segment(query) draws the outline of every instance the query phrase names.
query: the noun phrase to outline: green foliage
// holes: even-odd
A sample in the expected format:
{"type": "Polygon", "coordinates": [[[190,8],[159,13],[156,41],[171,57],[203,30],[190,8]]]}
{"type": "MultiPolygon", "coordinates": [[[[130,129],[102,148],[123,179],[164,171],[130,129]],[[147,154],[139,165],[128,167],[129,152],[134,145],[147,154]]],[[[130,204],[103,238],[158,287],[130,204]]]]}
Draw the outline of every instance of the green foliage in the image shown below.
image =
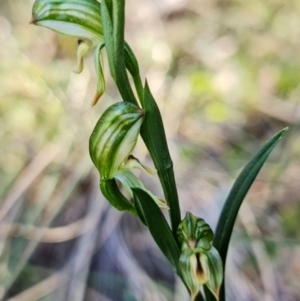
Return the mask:
{"type": "Polygon", "coordinates": [[[180,222],[180,211],[178,198],[173,169],[173,164],[169,153],[164,130],[162,119],[157,105],[146,82],[146,85],[144,91],[144,102],[145,118],[141,130],[141,134],[151,155],[160,178],[167,202],[170,208],[170,216],[172,228],[174,236],[176,235],[177,228],[180,222]]]}
{"type": "MultiPolygon", "coordinates": [[[[254,156],[241,172],[234,184],[228,196],[221,213],[215,234],[214,245],[219,252],[225,269],[226,258],[229,244],[235,221],[240,207],[247,193],[263,165],[274,148],[288,129],[284,129],[275,135],[268,141],[265,144],[254,156]]],[[[224,286],[222,287],[220,300],[225,300],[225,295],[224,286]]]]}
{"type": "MultiPolygon", "coordinates": [[[[147,83],[143,87],[137,60],[131,48],[124,40],[125,14],[125,0],[104,0],[100,3],[95,0],[86,0],[82,2],[75,0],[69,2],[37,0],[33,7],[33,23],[46,27],[58,32],[79,38],[77,55],[78,59],[77,72],[81,72],[83,67],[83,56],[91,48],[96,47],[95,58],[95,66],[98,79],[97,91],[93,103],[95,104],[106,88],[101,59],[101,52],[105,45],[111,75],[115,82],[124,102],[116,104],[107,109],[100,118],[90,138],[90,153],[92,160],[100,174],[100,189],[109,202],[118,210],[126,210],[138,216],[148,229],[157,245],[189,289],[193,300],[203,299],[202,295],[198,293],[204,284],[213,294],[207,291],[205,295],[206,301],[219,297],[219,291],[225,269],[227,251],[234,224],[240,207],[249,189],[267,158],[287,129],[284,129],[269,140],[247,165],[236,180],[222,210],[214,240],[212,231],[202,218],[198,218],[188,213],[182,222],[172,162],[168,147],[163,123],[159,109],[147,83]],[[155,165],[167,201],[161,200],[148,191],[131,170],[137,168],[148,171],[137,159],[132,160],[132,153],[140,133],[155,165]],[[120,181],[134,201],[128,200],[119,189],[116,179],[120,181]],[[159,207],[169,209],[171,228],[168,223],[159,207]],[[132,76],[134,87],[130,83],[129,74],[132,76]],[[49,10],[44,8],[49,4],[49,10]]],[[[229,115],[224,104],[218,101],[207,106],[206,113],[212,119],[220,122],[228,119],[229,115]]],[[[205,73],[195,76],[195,82],[200,81],[202,86],[198,88],[194,87],[194,94],[215,93],[209,76],[205,73]]],[[[220,295],[220,300],[225,301],[224,285],[220,295]]]]}
{"type": "Polygon", "coordinates": [[[151,197],[144,191],[135,187],[133,190],[135,204],[138,209],[141,220],[143,220],[147,226],[153,238],[162,252],[166,257],[169,261],[176,272],[178,273],[179,249],[175,240],[172,234],[171,230],[162,213],[158,206],[154,203],[151,197]]]}

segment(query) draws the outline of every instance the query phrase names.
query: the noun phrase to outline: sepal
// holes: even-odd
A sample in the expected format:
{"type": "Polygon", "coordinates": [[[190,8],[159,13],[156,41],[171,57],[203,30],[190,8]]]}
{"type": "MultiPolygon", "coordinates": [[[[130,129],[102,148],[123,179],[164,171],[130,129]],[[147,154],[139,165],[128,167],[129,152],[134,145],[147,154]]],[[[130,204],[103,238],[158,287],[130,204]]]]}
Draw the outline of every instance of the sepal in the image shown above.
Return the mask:
{"type": "Polygon", "coordinates": [[[156,203],[159,207],[165,209],[169,209],[169,208],[166,203],[166,201],[162,199],[157,197],[148,190],[145,187],[141,181],[129,170],[125,170],[119,172],[115,174],[115,178],[120,181],[125,189],[129,195],[133,198],[133,193],[132,189],[135,188],[139,188],[148,193],[151,197],[156,203]]]}
{"type": "Polygon", "coordinates": [[[74,73],[79,74],[83,71],[84,65],[84,55],[90,50],[92,46],[90,42],[87,42],[83,40],[78,40],[77,53],[77,65],[75,69],[73,71],[74,73]]]}
{"type": "Polygon", "coordinates": [[[121,169],[124,170],[129,170],[136,169],[140,170],[144,172],[150,176],[153,176],[157,174],[157,171],[141,163],[138,159],[131,155],[124,161],[124,165],[121,166],[121,169]]]}
{"type": "Polygon", "coordinates": [[[207,262],[207,258],[204,254],[195,252],[191,249],[187,249],[181,253],[179,260],[179,270],[182,277],[185,283],[189,289],[191,294],[191,299],[194,300],[200,290],[202,285],[209,279],[209,271],[207,262]]]}
{"type": "Polygon", "coordinates": [[[126,199],[120,191],[115,180],[116,179],[106,179],[108,180],[104,180],[100,181],[100,188],[103,195],[109,202],[115,208],[120,211],[128,211],[136,215],[136,210],[134,205],[126,199]]]}
{"type": "Polygon", "coordinates": [[[221,258],[216,248],[212,247],[208,252],[206,252],[208,268],[210,273],[210,277],[209,278],[205,284],[214,295],[217,300],[219,300],[219,293],[220,289],[223,279],[223,267],[221,258]]]}
{"type": "Polygon", "coordinates": [[[100,43],[97,47],[95,51],[94,59],[94,63],[97,76],[97,86],[96,93],[93,100],[92,105],[92,106],[96,105],[100,98],[103,94],[105,92],[106,86],[105,78],[104,76],[102,64],[101,51],[104,46],[104,43],[100,43]]]}

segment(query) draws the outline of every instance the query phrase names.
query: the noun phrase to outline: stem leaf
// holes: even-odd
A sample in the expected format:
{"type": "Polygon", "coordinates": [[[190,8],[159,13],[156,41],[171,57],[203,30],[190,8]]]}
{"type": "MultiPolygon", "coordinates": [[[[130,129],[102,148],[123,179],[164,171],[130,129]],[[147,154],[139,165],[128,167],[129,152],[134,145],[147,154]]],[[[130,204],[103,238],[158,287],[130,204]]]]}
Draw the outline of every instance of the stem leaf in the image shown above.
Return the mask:
{"type": "Polygon", "coordinates": [[[159,248],[169,261],[177,273],[178,270],[178,263],[180,252],[177,244],[173,236],[170,228],[167,222],[160,209],[148,193],[141,189],[137,188],[133,188],[134,202],[136,207],[138,208],[137,211],[147,225],[152,236],[159,248]]]}
{"type": "Polygon", "coordinates": [[[173,164],[169,152],[160,111],[150,91],[147,82],[144,89],[144,109],[145,115],[143,124],[141,128],[141,135],[148,149],[158,173],[158,175],[162,185],[167,203],[170,209],[169,211],[173,233],[176,240],[177,240],[176,232],[179,224],[181,221],[179,204],[177,191],[173,169],[173,164]]]}
{"type": "MultiPolygon", "coordinates": [[[[287,128],[285,128],[269,139],[244,168],[238,177],[233,186],[226,200],[219,218],[213,244],[219,252],[223,263],[224,270],[225,272],[225,265],[228,248],[234,225],[239,209],[247,193],[255,179],[261,168],[276,145],[287,130],[287,128]]],[[[224,283],[223,283],[220,294],[220,301],[225,300],[225,296],[224,283]]]]}

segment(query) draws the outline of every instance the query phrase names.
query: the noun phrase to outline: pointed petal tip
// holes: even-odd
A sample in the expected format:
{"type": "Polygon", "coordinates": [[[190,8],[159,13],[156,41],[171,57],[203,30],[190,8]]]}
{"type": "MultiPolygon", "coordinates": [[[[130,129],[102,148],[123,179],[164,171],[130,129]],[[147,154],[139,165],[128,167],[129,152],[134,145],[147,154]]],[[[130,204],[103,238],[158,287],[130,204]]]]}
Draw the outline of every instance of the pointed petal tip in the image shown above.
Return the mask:
{"type": "Polygon", "coordinates": [[[144,172],[150,176],[154,176],[157,175],[157,170],[151,168],[146,165],[142,164],[137,158],[132,155],[129,155],[125,163],[126,168],[129,169],[138,169],[144,172]]]}
{"type": "Polygon", "coordinates": [[[162,209],[166,209],[168,210],[170,209],[166,202],[167,201],[161,198],[157,197],[159,207],[162,209]]]}
{"type": "Polygon", "coordinates": [[[195,301],[197,300],[197,296],[198,296],[200,292],[201,295],[201,290],[199,289],[193,289],[195,290],[191,290],[190,293],[191,301],[195,301]]]}
{"type": "Polygon", "coordinates": [[[76,74],[80,74],[83,70],[84,66],[84,55],[91,49],[91,45],[87,42],[83,40],[79,39],[78,41],[77,54],[77,64],[76,68],[72,71],[76,74]]]}
{"type": "Polygon", "coordinates": [[[79,66],[76,67],[76,68],[72,70],[73,73],[78,74],[82,73],[83,69],[83,67],[79,66]]]}
{"type": "Polygon", "coordinates": [[[101,97],[102,97],[103,93],[99,94],[101,93],[97,93],[93,99],[91,107],[92,106],[93,107],[97,104],[101,97]]]}
{"type": "Polygon", "coordinates": [[[31,24],[35,25],[36,24],[36,20],[33,16],[32,18],[28,24],[31,25],[31,24]]]}
{"type": "Polygon", "coordinates": [[[219,297],[220,287],[218,287],[218,288],[214,290],[211,288],[206,284],[205,283],[206,286],[209,290],[214,296],[217,301],[219,301],[219,297]]]}

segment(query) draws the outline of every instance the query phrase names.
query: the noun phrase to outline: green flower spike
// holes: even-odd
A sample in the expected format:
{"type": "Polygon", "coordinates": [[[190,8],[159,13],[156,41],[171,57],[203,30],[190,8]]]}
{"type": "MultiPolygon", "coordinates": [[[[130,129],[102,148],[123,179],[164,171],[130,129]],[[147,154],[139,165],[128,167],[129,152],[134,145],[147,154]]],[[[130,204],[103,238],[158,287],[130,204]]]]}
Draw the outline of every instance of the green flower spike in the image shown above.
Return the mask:
{"type": "Polygon", "coordinates": [[[218,300],[219,296],[219,291],[223,278],[223,273],[222,262],[219,253],[211,244],[213,237],[213,233],[209,225],[201,218],[195,216],[188,212],[183,220],[180,224],[177,230],[177,237],[181,247],[181,253],[179,261],[179,268],[184,281],[187,286],[190,290],[192,300],[194,300],[200,290],[202,285],[206,285],[218,300]]]}
{"type": "Polygon", "coordinates": [[[32,19],[30,23],[48,28],[61,34],[72,36],[78,38],[77,59],[77,66],[74,72],[77,73],[81,73],[83,69],[83,56],[91,49],[97,47],[95,53],[95,65],[98,81],[96,94],[93,101],[93,105],[95,105],[105,90],[105,84],[100,55],[100,51],[103,47],[103,35],[101,15],[101,7],[99,2],[95,0],[36,0],[33,6],[32,19]]]}
{"type": "Polygon", "coordinates": [[[141,181],[130,171],[137,168],[152,174],[154,173],[149,168],[144,166],[135,158],[131,154],[136,144],[144,116],[144,111],[132,103],[126,102],[121,102],[113,105],[106,110],[100,118],[95,127],[91,135],[89,144],[90,156],[100,175],[100,187],[103,194],[113,206],[120,210],[128,210],[135,213],[134,207],[120,192],[115,182],[116,179],[120,181],[124,188],[131,197],[133,197],[132,188],[140,188],[146,191],[161,208],[168,208],[165,201],[158,198],[145,188],[141,181]]]}

